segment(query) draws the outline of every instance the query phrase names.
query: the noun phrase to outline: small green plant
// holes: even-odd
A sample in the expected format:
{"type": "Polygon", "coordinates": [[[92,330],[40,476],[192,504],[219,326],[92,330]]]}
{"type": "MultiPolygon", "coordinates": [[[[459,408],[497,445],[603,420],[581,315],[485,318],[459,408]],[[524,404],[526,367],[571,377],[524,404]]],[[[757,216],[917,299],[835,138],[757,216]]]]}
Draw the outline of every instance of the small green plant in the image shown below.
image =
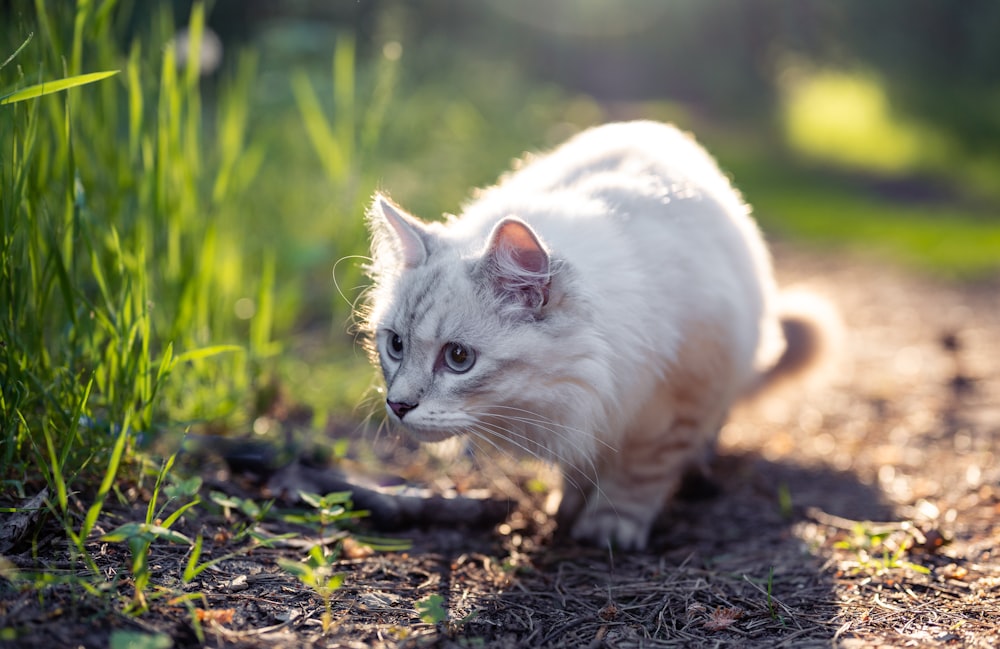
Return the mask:
{"type": "Polygon", "coordinates": [[[478,611],[473,611],[461,618],[453,620],[445,605],[445,598],[436,592],[420,599],[415,602],[415,608],[419,618],[422,622],[439,626],[443,626],[446,631],[451,634],[456,633],[477,616],[478,611]]]}
{"type": "Polygon", "coordinates": [[[157,475],[156,483],[147,507],[145,521],[125,523],[102,537],[103,542],[127,542],[132,558],[131,567],[134,589],[134,596],[128,611],[140,613],[148,609],[148,601],[147,592],[151,578],[148,559],[151,544],[156,541],[166,541],[192,545],[191,539],[185,535],[170,528],[188,511],[202,502],[196,493],[200,487],[200,480],[190,480],[176,485],[171,489],[163,489],[165,479],[173,466],[176,456],[171,456],[163,465],[157,475]],[[160,518],[170,503],[181,496],[188,500],[164,519],[160,518]],[[162,507],[158,507],[161,490],[168,496],[162,507]]]}
{"type": "Polygon", "coordinates": [[[282,558],[277,559],[279,566],[294,576],[304,585],[316,592],[324,604],[322,623],[323,632],[327,633],[333,624],[332,611],[332,599],[335,592],[343,583],[344,575],[335,571],[334,567],[345,548],[349,557],[352,548],[379,546],[383,549],[396,550],[408,548],[408,543],[389,540],[367,539],[363,542],[356,542],[344,532],[329,530],[343,521],[367,515],[367,511],[353,511],[350,492],[334,492],[324,495],[300,492],[299,496],[311,509],[304,511],[279,514],[282,520],[293,523],[318,526],[319,541],[310,548],[304,561],[294,561],[282,558]],[[334,542],[332,549],[327,546],[334,542]]]}
{"type": "Polygon", "coordinates": [[[438,625],[444,622],[448,619],[448,612],[444,605],[444,598],[439,594],[435,593],[424,597],[415,602],[415,607],[419,617],[423,623],[438,625]]]}
{"type": "Polygon", "coordinates": [[[327,529],[336,523],[342,521],[367,516],[367,511],[352,511],[351,492],[334,492],[321,496],[316,494],[299,491],[299,497],[313,509],[298,513],[289,513],[283,517],[285,521],[318,526],[321,540],[326,538],[327,529]]]}
{"type": "Polygon", "coordinates": [[[769,573],[766,588],[767,604],[768,610],[772,619],[779,622],[783,627],[785,624],[785,619],[779,614],[778,614],[772,594],[774,575],[774,568],[772,565],[769,569],[769,573]]]}
{"type": "Polygon", "coordinates": [[[906,553],[913,543],[913,538],[907,531],[907,524],[889,526],[873,524],[859,521],[852,526],[845,538],[834,543],[835,548],[857,554],[854,571],[866,571],[882,574],[895,569],[907,569],[929,575],[930,570],[924,566],[905,560],[906,553]]]}
{"type": "Polygon", "coordinates": [[[327,553],[322,545],[315,545],[309,551],[304,561],[295,561],[283,558],[278,558],[278,565],[283,569],[297,578],[302,584],[311,589],[322,599],[324,606],[324,612],[322,618],[322,629],[324,633],[328,632],[332,626],[333,621],[332,610],[332,600],[334,593],[342,586],[344,579],[344,574],[335,572],[334,567],[339,556],[337,551],[327,553]]]}
{"type": "Polygon", "coordinates": [[[227,521],[232,520],[234,510],[241,512],[247,518],[235,527],[233,538],[235,542],[241,541],[248,536],[253,536],[258,524],[266,518],[274,504],[273,499],[260,504],[251,499],[245,499],[215,491],[211,491],[209,495],[211,501],[222,508],[223,514],[227,521]]]}
{"type": "Polygon", "coordinates": [[[794,513],[794,506],[790,488],[785,482],[779,484],[777,491],[779,511],[782,517],[787,520],[791,519],[794,513]]]}
{"type": "Polygon", "coordinates": [[[135,631],[120,630],[116,630],[111,633],[109,643],[110,649],[170,649],[174,643],[170,636],[162,633],[147,633],[135,631]]]}
{"type": "Polygon", "coordinates": [[[334,592],[343,584],[344,575],[334,571],[334,566],[339,558],[341,549],[341,542],[346,538],[346,533],[333,534],[331,538],[327,536],[327,528],[343,520],[355,518],[366,513],[351,511],[351,492],[335,492],[324,495],[300,492],[299,497],[313,509],[301,512],[283,514],[281,518],[287,522],[318,526],[319,542],[311,547],[304,562],[297,562],[282,558],[278,559],[278,565],[294,576],[304,585],[316,592],[323,602],[322,628],[324,633],[328,632],[332,625],[332,600],[334,592]],[[327,544],[333,541],[337,543],[332,550],[328,550],[327,544]]]}

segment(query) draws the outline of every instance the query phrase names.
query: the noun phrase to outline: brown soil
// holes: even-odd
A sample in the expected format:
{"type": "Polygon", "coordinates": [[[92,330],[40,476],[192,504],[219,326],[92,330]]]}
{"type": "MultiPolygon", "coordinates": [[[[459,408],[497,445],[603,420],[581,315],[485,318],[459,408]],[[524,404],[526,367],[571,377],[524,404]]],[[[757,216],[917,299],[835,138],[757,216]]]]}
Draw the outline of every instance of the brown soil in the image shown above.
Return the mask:
{"type": "MultiPolygon", "coordinates": [[[[273,534],[295,530],[296,537],[271,547],[251,549],[230,540],[241,517],[201,507],[175,525],[184,534],[206,536],[202,561],[244,548],[186,585],[180,581],[190,547],[161,541],[153,544],[148,613],[131,617],[120,610],[133,592],[126,544],[92,541],[88,547],[118,598],[86,594],[79,586],[58,584],[58,577],[83,568],[71,560],[62,532],[44,526],[31,547],[9,551],[7,569],[46,571],[55,581],[40,591],[0,579],[0,647],[107,647],[113,629],[166,634],[175,647],[635,647],[700,646],[727,647],[898,646],[994,647],[1000,645],[1000,363],[1000,292],[996,283],[972,286],[933,282],[871,264],[781,249],[777,255],[784,283],[802,283],[834,299],[843,313],[847,333],[842,361],[824,384],[785,392],[738,411],[724,430],[715,470],[716,496],[679,500],[663,517],[650,552],[626,554],[578,546],[555,535],[543,494],[526,487],[541,468],[491,460],[473,464],[412,458],[389,470],[424,481],[438,492],[454,489],[474,497],[477,486],[514,501],[502,524],[478,529],[454,521],[398,531],[391,536],[412,540],[410,550],[369,555],[347,546],[335,567],[346,579],[332,597],[331,625],[323,632],[323,599],[276,564],[278,558],[301,559],[317,532],[271,520],[259,526],[273,534]],[[421,620],[417,608],[436,594],[442,610],[421,620]],[[192,620],[201,616],[202,641],[192,620]]],[[[116,505],[99,524],[102,532],[145,516],[141,490],[134,509],[116,505]]],[[[203,470],[207,485],[232,491],[253,488],[217,469],[203,470]]]]}

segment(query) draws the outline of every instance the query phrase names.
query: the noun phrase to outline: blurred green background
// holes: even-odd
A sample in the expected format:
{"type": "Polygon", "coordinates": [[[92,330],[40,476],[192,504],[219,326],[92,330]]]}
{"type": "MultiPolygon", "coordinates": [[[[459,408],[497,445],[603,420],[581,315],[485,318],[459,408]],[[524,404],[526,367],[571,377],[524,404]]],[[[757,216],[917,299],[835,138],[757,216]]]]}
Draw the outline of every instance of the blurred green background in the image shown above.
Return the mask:
{"type": "Polygon", "coordinates": [[[190,430],[277,433],[292,419],[321,430],[331,418],[358,419],[368,414],[373,375],[350,330],[352,305],[361,296],[366,239],[362,217],[369,196],[380,187],[425,219],[459,211],[473,187],[491,183],[522,152],[550,147],[587,126],[618,119],[649,118],[674,122],[701,138],[742,190],[770,239],[866,252],[925,273],[961,280],[996,276],[1000,259],[1000,4],[990,0],[582,0],[219,0],[205,3],[78,0],[74,2],[0,1],[0,95],[46,80],[98,70],[121,70],[113,78],[56,95],[0,106],[0,215],[3,219],[3,442],[5,479],[15,482],[38,460],[84,469],[123,428],[137,433],[190,430]]]}

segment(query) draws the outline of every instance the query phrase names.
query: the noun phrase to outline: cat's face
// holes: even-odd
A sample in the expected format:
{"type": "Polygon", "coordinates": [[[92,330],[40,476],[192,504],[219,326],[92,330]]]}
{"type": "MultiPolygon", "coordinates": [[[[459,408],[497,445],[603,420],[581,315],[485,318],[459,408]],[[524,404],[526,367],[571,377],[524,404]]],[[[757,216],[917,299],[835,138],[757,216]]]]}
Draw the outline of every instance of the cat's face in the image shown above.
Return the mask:
{"type": "Polygon", "coordinates": [[[387,415],[422,441],[437,441],[466,432],[481,445],[514,448],[540,457],[561,458],[581,443],[554,423],[554,412],[570,404],[564,382],[576,380],[572,375],[565,376],[562,360],[568,356],[551,314],[550,291],[552,282],[549,255],[530,228],[516,219],[503,219],[483,242],[472,248],[449,238],[444,228],[421,223],[378,196],[369,216],[374,238],[372,273],[375,280],[366,327],[372,349],[384,376],[387,415]]]}
{"type": "Polygon", "coordinates": [[[373,341],[386,386],[386,406],[388,413],[423,441],[436,441],[461,432],[474,423],[478,409],[487,407],[497,387],[497,373],[509,363],[502,338],[506,328],[498,319],[468,273],[450,266],[467,266],[449,254],[449,259],[407,270],[396,279],[384,311],[379,313],[372,329],[373,341]]]}

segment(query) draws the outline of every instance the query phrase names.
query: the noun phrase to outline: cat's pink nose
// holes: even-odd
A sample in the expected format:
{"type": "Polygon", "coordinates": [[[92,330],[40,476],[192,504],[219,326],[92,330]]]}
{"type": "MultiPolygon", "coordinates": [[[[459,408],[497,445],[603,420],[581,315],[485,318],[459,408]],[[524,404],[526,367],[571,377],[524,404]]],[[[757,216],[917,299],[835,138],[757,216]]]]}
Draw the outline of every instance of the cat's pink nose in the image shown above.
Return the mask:
{"type": "Polygon", "coordinates": [[[395,402],[387,399],[387,404],[400,420],[402,420],[405,414],[415,409],[418,404],[411,404],[403,402],[395,402]]]}

